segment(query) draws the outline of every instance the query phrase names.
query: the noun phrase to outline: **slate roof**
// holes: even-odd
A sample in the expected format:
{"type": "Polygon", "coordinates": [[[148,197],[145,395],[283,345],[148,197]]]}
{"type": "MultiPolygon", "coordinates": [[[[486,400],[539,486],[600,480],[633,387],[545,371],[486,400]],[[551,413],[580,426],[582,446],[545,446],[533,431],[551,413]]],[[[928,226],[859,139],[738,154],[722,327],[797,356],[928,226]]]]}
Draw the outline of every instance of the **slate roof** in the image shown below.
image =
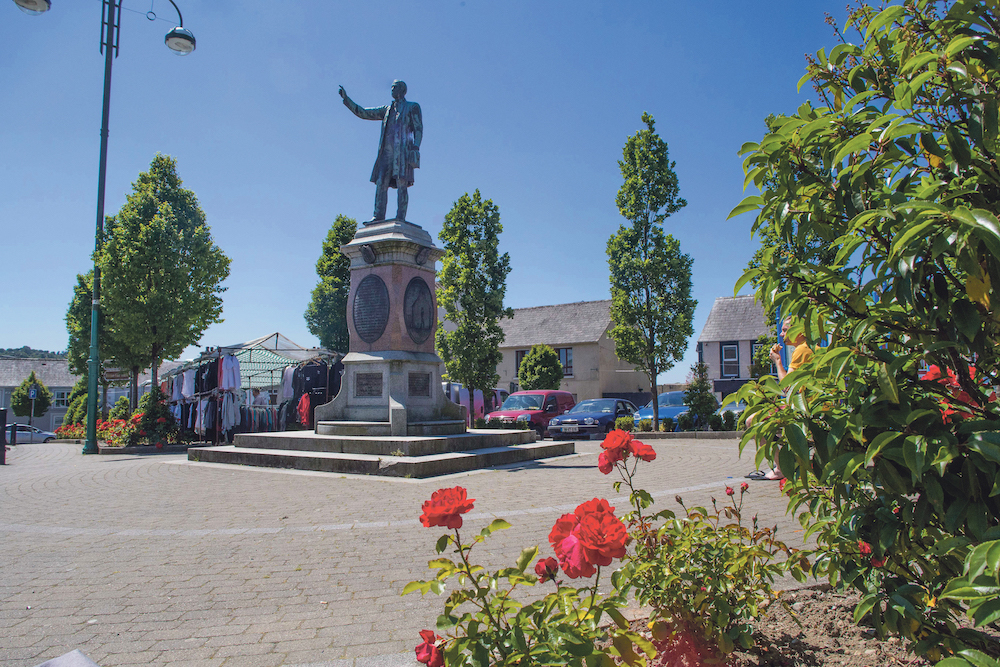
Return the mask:
{"type": "Polygon", "coordinates": [[[18,386],[30,375],[31,371],[35,371],[36,377],[48,387],[72,387],[78,378],[69,372],[67,359],[49,359],[25,358],[23,359],[0,359],[0,387],[9,388],[18,386]]]}
{"type": "Polygon", "coordinates": [[[774,333],[774,326],[766,321],[762,306],[755,302],[753,294],[733,297],[717,297],[697,342],[707,342],[741,340],[755,340],[761,335],[774,333]]]}
{"type": "Polygon", "coordinates": [[[594,301],[515,309],[513,319],[502,319],[500,324],[506,334],[502,348],[528,348],[536,344],[546,344],[552,346],[597,342],[609,327],[611,322],[610,315],[611,300],[594,301]]]}

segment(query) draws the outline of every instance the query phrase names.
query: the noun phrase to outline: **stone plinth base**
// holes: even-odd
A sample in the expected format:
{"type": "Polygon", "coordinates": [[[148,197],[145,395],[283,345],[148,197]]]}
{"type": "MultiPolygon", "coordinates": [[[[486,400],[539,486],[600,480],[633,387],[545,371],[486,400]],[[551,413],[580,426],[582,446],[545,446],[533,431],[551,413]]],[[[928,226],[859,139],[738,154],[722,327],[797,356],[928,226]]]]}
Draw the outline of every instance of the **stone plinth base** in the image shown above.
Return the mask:
{"type": "Polygon", "coordinates": [[[371,437],[320,435],[310,431],[236,435],[235,445],[188,449],[188,459],[192,461],[223,463],[343,473],[423,478],[575,453],[575,444],[571,442],[535,442],[534,431],[508,430],[470,430],[464,434],[429,437],[371,437]]]}

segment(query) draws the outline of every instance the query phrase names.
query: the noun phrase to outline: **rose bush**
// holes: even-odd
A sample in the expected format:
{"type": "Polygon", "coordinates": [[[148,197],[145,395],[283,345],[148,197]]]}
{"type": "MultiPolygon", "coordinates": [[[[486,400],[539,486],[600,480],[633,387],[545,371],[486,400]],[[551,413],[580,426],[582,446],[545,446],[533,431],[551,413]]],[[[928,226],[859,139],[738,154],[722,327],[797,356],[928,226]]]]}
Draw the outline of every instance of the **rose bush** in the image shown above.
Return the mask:
{"type": "Polygon", "coordinates": [[[619,609],[627,604],[625,597],[616,593],[602,597],[597,593],[602,569],[625,554],[626,530],[606,500],[594,499],[579,505],[573,513],[560,516],[548,537],[557,556],[537,560],[533,575],[526,570],[538,554],[538,547],[524,548],[514,566],[491,572],[471,563],[470,554],[474,546],[484,542],[493,532],[511,527],[505,520],[495,519],[468,543],[461,541],[462,515],[472,510],[474,501],[463,487],[437,490],[422,506],[421,524],[428,527],[441,526],[452,528],[453,534],[443,534],[435,548],[439,555],[452,547],[457,559],[438,558],[429,562],[429,567],[438,570],[434,580],[409,582],[402,594],[414,592],[443,594],[447,580],[457,578],[459,585],[447,598],[443,614],[438,618],[437,631],[448,634],[439,637],[431,630],[420,631],[423,642],[415,648],[417,660],[431,667],[462,665],[521,665],[538,664],[613,667],[611,655],[632,665],[645,665],[645,655],[656,655],[651,643],[631,631],[619,609]],[[555,590],[526,605],[514,597],[518,587],[530,587],[551,581],[555,590]],[[567,578],[594,578],[592,585],[577,588],[563,585],[558,578],[560,566],[567,578]],[[603,618],[614,622],[609,627],[600,627],[603,618]],[[596,644],[601,640],[609,643],[603,651],[596,644]]]}

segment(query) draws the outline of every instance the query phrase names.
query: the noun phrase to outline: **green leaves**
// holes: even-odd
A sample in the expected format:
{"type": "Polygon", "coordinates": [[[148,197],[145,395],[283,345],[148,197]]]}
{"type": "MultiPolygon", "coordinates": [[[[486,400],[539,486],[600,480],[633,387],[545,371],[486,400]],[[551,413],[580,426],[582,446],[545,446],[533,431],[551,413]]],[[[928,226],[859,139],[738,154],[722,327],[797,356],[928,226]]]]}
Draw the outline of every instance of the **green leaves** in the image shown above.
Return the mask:
{"type": "Polygon", "coordinates": [[[443,320],[439,321],[435,341],[437,351],[445,362],[448,376],[470,388],[470,402],[475,390],[495,387],[499,380],[496,368],[502,358],[499,347],[505,337],[499,320],[513,316],[513,311],[503,305],[510,265],[509,254],[499,254],[499,239],[502,229],[498,207],[490,200],[484,200],[477,189],[472,196],[463,194],[447,214],[439,236],[445,252],[438,278],[437,303],[445,312],[445,318],[457,327],[452,331],[445,330],[443,320]]]}
{"type": "Polygon", "coordinates": [[[319,282],[312,292],[312,298],[304,315],[309,331],[319,338],[321,346],[330,350],[349,352],[349,335],[347,321],[347,303],[350,286],[350,259],[340,252],[340,247],[352,241],[357,229],[357,220],[339,214],[335,219],[322,246],[322,253],[316,264],[316,271],[319,277],[319,282]]]}

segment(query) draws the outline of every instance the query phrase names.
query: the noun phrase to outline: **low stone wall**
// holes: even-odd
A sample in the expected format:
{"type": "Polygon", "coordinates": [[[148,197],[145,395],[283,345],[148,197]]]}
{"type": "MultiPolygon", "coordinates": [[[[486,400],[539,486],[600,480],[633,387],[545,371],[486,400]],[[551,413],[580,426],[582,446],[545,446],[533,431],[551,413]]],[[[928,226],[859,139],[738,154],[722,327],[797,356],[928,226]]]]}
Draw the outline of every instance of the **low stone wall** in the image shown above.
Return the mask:
{"type": "Polygon", "coordinates": [[[636,438],[643,439],[732,439],[737,440],[743,437],[744,431],[699,431],[677,432],[634,432],[633,434],[636,438]]]}

